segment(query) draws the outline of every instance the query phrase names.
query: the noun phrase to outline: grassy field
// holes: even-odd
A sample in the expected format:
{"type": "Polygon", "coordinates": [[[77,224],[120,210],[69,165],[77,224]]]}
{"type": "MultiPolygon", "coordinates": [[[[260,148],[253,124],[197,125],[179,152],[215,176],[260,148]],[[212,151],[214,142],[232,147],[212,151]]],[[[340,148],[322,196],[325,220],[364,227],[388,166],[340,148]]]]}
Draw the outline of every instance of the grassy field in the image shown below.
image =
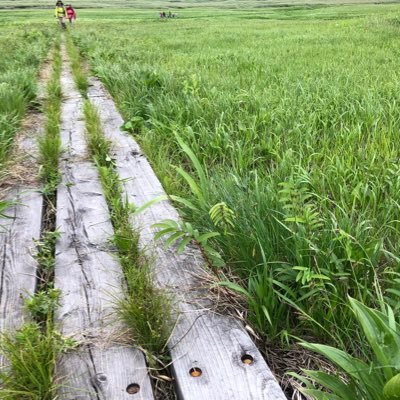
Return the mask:
{"type": "Polygon", "coordinates": [[[382,295],[395,304],[397,299],[388,292],[399,266],[399,151],[395,143],[399,128],[399,6],[386,6],[341,7],[238,12],[204,12],[196,18],[189,18],[166,21],[144,18],[122,24],[112,19],[126,18],[126,14],[115,13],[107,19],[98,12],[82,13],[82,24],[72,33],[94,71],[107,85],[146,151],[169,193],[183,196],[195,205],[195,209],[182,209],[186,218],[202,231],[218,231],[217,247],[235,275],[241,278],[250,295],[250,318],[271,339],[285,333],[311,336],[344,346],[354,344],[354,320],[347,304],[347,296],[351,295],[368,305],[377,306],[382,295]],[[201,193],[193,192],[172,165],[183,167],[197,180],[201,180],[191,162],[177,144],[176,134],[183,138],[199,159],[206,177],[199,185],[201,193]],[[235,213],[234,223],[227,232],[212,223],[208,213],[211,207],[222,201],[235,213]]]}
{"type": "MultiPolygon", "coordinates": [[[[400,128],[400,5],[395,4],[270,7],[263,1],[246,3],[246,9],[231,9],[233,2],[202,2],[203,8],[192,8],[200,2],[183,2],[189,8],[178,11],[179,19],[158,20],[157,14],[159,3],[151,3],[156,9],[144,9],[145,2],[125,1],[117,6],[134,5],[140,9],[116,9],[80,10],[72,37],[91,67],[93,73],[101,78],[114,97],[127,122],[125,126],[139,141],[169,194],[180,196],[179,206],[183,217],[202,233],[216,233],[211,246],[225,262],[224,268],[217,259],[214,265],[230,277],[221,283],[242,294],[248,310],[248,318],[265,340],[285,346],[296,337],[336,346],[368,361],[372,358],[371,341],[362,324],[363,305],[380,311],[379,318],[398,332],[400,281],[400,151],[397,144],[400,128]]],[[[3,11],[0,16],[7,29],[25,30],[30,21],[52,19],[48,11],[3,11]]],[[[361,397],[360,391],[357,398],[379,399],[380,394],[361,397]]],[[[388,373],[381,383],[392,376],[388,373]]]]}
{"type": "MultiPolygon", "coordinates": [[[[38,22],[29,25],[29,27],[21,25],[0,24],[0,51],[2,55],[0,59],[0,172],[4,167],[5,162],[16,131],[29,103],[36,97],[36,77],[38,68],[40,63],[47,54],[51,40],[51,30],[47,27],[43,28],[42,24],[38,22]]],[[[3,18],[0,15],[0,21],[4,22],[3,18]]]]}
{"type": "MultiPolygon", "coordinates": [[[[295,5],[319,5],[360,4],[377,3],[381,4],[388,3],[396,3],[396,1],[390,0],[382,0],[378,1],[370,0],[292,0],[289,2],[282,0],[186,0],[158,0],[154,1],[142,0],[99,0],[95,2],[87,0],[77,0],[72,2],[75,8],[115,8],[153,9],[172,8],[177,9],[200,8],[232,9],[251,8],[264,8],[277,6],[288,7],[295,5]]],[[[52,8],[56,1],[44,0],[39,0],[35,1],[29,0],[3,0],[0,4],[0,9],[14,9],[18,8],[22,9],[37,8],[52,8]]]]}

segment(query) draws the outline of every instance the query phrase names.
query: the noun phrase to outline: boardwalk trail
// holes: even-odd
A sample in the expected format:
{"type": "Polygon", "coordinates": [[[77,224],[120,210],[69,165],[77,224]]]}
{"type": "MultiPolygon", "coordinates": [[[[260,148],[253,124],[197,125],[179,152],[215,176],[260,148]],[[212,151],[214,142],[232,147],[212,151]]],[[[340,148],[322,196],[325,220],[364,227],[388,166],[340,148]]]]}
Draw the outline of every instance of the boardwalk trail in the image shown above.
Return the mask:
{"type": "MultiPolygon", "coordinates": [[[[78,348],[65,354],[59,362],[58,374],[62,381],[59,399],[99,399],[103,400],[154,399],[153,388],[144,355],[140,349],[127,344],[123,327],[115,315],[115,302],[122,294],[125,283],[121,267],[110,243],[113,231],[108,208],[97,171],[88,154],[83,107],[83,99],[75,87],[68,58],[64,49],[61,82],[63,96],[61,130],[62,151],[60,161],[61,182],[57,191],[56,225],[61,234],[56,244],[54,284],[62,293],[62,301],[54,316],[63,335],[73,337],[79,344],[78,348]]],[[[259,351],[241,324],[233,318],[215,313],[202,283],[205,263],[198,248],[189,247],[181,256],[154,239],[153,224],[164,219],[179,220],[178,213],[167,200],[155,204],[130,221],[134,229],[140,232],[139,247],[154,260],[154,272],[157,286],[173,294],[177,321],[168,345],[175,381],[177,397],[184,400],[245,400],[249,399],[283,400],[285,397],[259,351]]],[[[22,297],[35,292],[36,280],[36,262],[34,258],[34,240],[40,237],[41,223],[42,197],[37,187],[17,187],[8,195],[20,201],[7,212],[11,219],[0,219],[0,255],[1,259],[0,284],[0,328],[3,332],[15,329],[23,323],[22,297]]],[[[123,121],[112,100],[98,80],[92,78],[87,97],[98,110],[105,137],[111,142],[112,154],[118,174],[123,183],[123,198],[139,207],[163,193],[163,188],[136,142],[128,135],[120,131],[123,121]]]]}

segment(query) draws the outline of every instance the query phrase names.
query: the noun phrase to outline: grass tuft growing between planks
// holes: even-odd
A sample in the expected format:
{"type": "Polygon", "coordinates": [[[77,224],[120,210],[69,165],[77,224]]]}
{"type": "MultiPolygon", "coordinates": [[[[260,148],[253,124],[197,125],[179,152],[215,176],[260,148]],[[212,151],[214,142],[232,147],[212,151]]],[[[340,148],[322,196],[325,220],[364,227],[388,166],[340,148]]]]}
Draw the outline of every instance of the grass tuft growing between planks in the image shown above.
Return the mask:
{"type": "Polygon", "coordinates": [[[98,168],[106,199],[110,209],[111,220],[115,230],[114,243],[116,245],[126,281],[126,295],[118,304],[119,315],[129,329],[135,344],[143,348],[147,355],[150,364],[155,364],[153,359],[162,357],[173,326],[171,314],[171,298],[154,286],[152,273],[149,262],[139,250],[138,245],[139,235],[131,228],[130,217],[134,207],[123,199],[121,183],[115,170],[113,161],[110,156],[110,143],[105,139],[101,128],[100,119],[97,111],[90,101],[86,101],[84,107],[90,152],[98,168]]]}
{"type": "Polygon", "coordinates": [[[8,366],[5,372],[1,372],[2,387],[0,391],[0,399],[15,400],[30,400],[34,399],[47,400],[52,400],[57,398],[57,390],[59,386],[56,381],[55,374],[57,361],[60,355],[69,349],[74,345],[73,341],[63,338],[59,333],[55,331],[53,324],[46,324],[42,326],[36,322],[25,324],[16,333],[3,335],[0,342],[0,351],[7,361],[8,366]]]}
{"type": "Polygon", "coordinates": [[[60,177],[58,169],[58,160],[61,147],[60,130],[61,104],[62,95],[60,83],[61,65],[61,58],[59,41],[57,41],[55,47],[52,75],[47,87],[47,99],[44,108],[46,115],[45,135],[39,140],[40,160],[41,168],[40,175],[44,185],[43,192],[48,197],[54,196],[60,177]]]}
{"type": "Polygon", "coordinates": [[[67,46],[67,51],[70,59],[72,72],[73,72],[74,79],[78,89],[82,96],[86,98],[87,97],[88,81],[87,76],[84,71],[82,67],[82,62],[81,57],[79,51],[75,46],[70,36],[67,36],[66,44],[67,46]]]}
{"type": "MultiPolygon", "coordinates": [[[[118,251],[118,256],[124,273],[126,284],[125,296],[118,301],[117,307],[119,316],[129,330],[132,341],[146,353],[147,360],[151,367],[157,368],[160,361],[169,359],[164,352],[174,324],[171,316],[172,300],[166,293],[155,287],[151,268],[149,262],[139,250],[138,246],[139,234],[132,229],[130,222],[130,217],[134,209],[133,205],[123,199],[123,192],[120,179],[115,169],[114,162],[110,156],[110,142],[105,139],[102,129],[99,115],[96,109],[88,99],[84,101],[84,111],[89,150],[94,162],[97,166],[104,193],[109,208],[111,220],[114,230],[113,241],[118,251]]],[[[83,97],[87,98],[87,77],[81,65],[80,55],[72,40],[67,38],[67,51],[70,58],[75,82],[83,97]]]]}

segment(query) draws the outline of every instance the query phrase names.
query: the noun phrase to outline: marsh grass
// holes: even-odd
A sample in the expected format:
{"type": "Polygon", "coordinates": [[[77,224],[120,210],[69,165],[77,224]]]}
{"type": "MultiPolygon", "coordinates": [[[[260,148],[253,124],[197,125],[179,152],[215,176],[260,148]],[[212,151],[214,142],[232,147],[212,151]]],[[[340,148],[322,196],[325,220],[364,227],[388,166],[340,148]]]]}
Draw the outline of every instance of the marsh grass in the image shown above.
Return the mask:
{"type": "Polygon", "coordinates": [[[179,20],[178,24],[161,24],[157,21],[143,20],[139,25],[97,20],[94,28],[89,20],[83,29],[73,31],[74,39],[91,62],[92,69],[101,78],[115,98],[127,121],[135,121],[133,134],[137,137],[168,192],[179,195],[196,204],[198,198],[173,165],[183,169],[202,186],[204,203],[195,210],[181,206],[182,215],[202,233],[215,230],[208,211],[217,203],[224,202],[237,217],[229,235],[222,234],[214,240],[244,288],[250,293],[249,318],[269,340],[279,340],[281,332],[302,336],[310,336],[360,354],[369,352],[347,302],[348,294],[370,307],[384,308],[384,302],[398,303],[398,296],[389,275],[398,272],[400,183],[398,162],[399,100],[398,60],[394,57],[399,41],[399,27],[391,21],[400,11],[399,6],[363,6],[345,8],[272,10],[266,14],[268,21],[254,19],[244,12],[218,13],[205,19],[179,20]],[[197,169],[176,140],[176,133],[187,143],[199,160],[207,178],[204,189],[197,169]]]}
{"type": "Polygon", "coordinates": [[[11,29],[9,25],[5,25],[0,28],[1,35],[0,40],[0,52],[2,55],[0,61],[0,172],[4,169],[7,158],[14,139],[15,134],[28,107],[35,100],[37,88],[36,84],[38,68],[46,55],[51,43],[51,30],[47,26],[40,29],[36,26],[32,26],[29,32],[21,26],[15,26],[11,29]]]}

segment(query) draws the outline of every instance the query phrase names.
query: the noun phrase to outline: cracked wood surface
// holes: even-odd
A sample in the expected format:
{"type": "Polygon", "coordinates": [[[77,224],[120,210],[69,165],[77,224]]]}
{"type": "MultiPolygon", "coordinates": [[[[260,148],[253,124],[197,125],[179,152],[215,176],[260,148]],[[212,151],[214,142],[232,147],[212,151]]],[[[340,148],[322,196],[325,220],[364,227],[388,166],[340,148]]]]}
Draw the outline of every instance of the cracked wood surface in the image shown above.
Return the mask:
{"type": "MultiPolygon", "coordinates": [[[[210,309],[211,305],[207,298],[207,292],[202,284],[204,273],[204,261],[198,248],[189,248],[180,256],[172,249],[166,250],[161,242],[155,242],[153,224],[165,219],[179,220],[178,213],[167,200],[153,205],[147,209],[132,221],[135,228],[140,229],[140,246],[154,261],[155,272],[158,285],[173,293],[179,310],[179,318],[168,345],[172,358],[172,364],[179,398],[185,400],[261,400],[282,400],[286,398],[259,351],[241,324],[232,318],[214,313],[210,309]],[[254,362],[249,365],[241,361],[244,354],[252,355],[254,362]],[[193,368],[199,368],[202,372],[201,376],[194,378],[188,372],[193,368]]],[[[136,142],[128,135],[120,131],[123,121],[110,97],[97,79],[92,79],[88,97],[97,106],[106,138],[112,142],[113,149],[112,156],[115,160],[117,169],[124,186],[124,194],[130,202],[139,207],[154,198],[165,193],[160,183],[136,142]]]]}
{"type": "MultiPolygon", "coordinates": [[[[24,307],[24,299],[34,294],[36,287],[38,263],[35,258],[36,250],[35,241],[40,239],[41,233],[43,206],[43,200],[38,179],[38,167],[37,163],[38,153],[38,139],[43,132],[44,115],[41,113],[29,112],[22,122],[20,130],[14,138],[14,147],[9,157],[13,162],[5,182],[0,182],[0,200],[11,201],[15,203],[5,211],[6,218],[0,216],[0,333],[11,332],[21,327],[28,319],[24,307]]],[[[38,84],[39,90],[44,90],[46,79],[39,79],[38,84]]],[[[0,355],[0,368],[6,364],[4,358],[0,355]]],[[[39,101],[43,102],[43,97],[39,101]]]]}
{"type": "Polygon", "coordinates": [[[57,226],[60,232],[60,237],[56,245],[55,287],[61,290],[61,304],[54,316],[61,328],[62,334],[75,338],[80,344],[78,349],[63,356],[59,368],[59,376],[63,381],[60,395],[63,400],[79,399],[84,400],[96,399],[100,400],[153,399],[152,389],[144,357],[142,352],[122,343],[121,333],[123,328],[115,319],[115,303],[123,292],[124,279],[120,264],[112,250],[110,243],[113,232],[107,205],[103,193],[96,168],[88,161],[83,113],[83,100],[75,87],[64,47],[64,54],[61,82],[64,98],[62,105],[61,139],[63,151],[59,161],[62,180],[58,188],[57,199],[57,226]],[[140,391],[134,396],[127,393],[126,388],[131,384],[140,384],[140,391]]]}
{"type": "Polygon", "coordinates": [[[24,304],[24,298],[34,293],[36,285],[37,262],[34,257],[36,250],[34,241],[40,239],[42,212],[42,195],[32,188],[20,187],[8,193],[8,199],[12,199],[16,204],[9,208],[5,214],[10,218],[0,218],[0,260],[1,265],[0,276],[0,332],[6,332],[13,331],[21,326],[26,318],[23,308],[24,304]]]}

